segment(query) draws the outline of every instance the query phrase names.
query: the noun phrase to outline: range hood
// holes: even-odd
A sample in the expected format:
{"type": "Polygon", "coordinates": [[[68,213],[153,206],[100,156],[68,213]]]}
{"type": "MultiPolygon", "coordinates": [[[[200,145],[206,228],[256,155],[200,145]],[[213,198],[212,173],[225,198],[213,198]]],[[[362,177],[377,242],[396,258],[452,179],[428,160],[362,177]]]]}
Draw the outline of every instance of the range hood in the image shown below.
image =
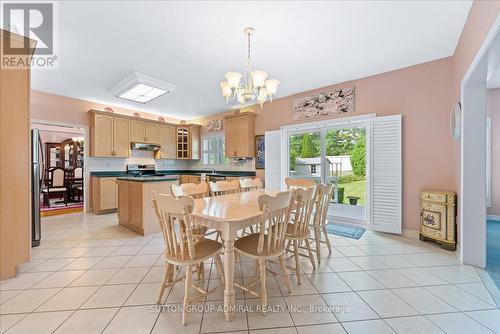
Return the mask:
{"type": "Polygon", "coordinates": [[[131,145],[131,149],[133,150],[152,151],[158,151],[161,147],[160,145],[156,144],[144,143],[136,142],[132,142],[131,145]]]}

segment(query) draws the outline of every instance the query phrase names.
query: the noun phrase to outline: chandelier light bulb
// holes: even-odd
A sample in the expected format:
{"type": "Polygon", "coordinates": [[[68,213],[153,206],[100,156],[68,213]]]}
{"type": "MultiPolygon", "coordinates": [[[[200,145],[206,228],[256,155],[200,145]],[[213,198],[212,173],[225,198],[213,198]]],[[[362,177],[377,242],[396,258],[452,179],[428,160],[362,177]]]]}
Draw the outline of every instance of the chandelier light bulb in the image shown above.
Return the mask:
{"type": "Polygon", "coordinates": [[[270,80],[266,80],[265,85],[267,91],[270,97],[276,94],[278,86],[280,82],[281,81],[279,81],[275,79],[268,79],[270,80]]]}
{"type": "Polygon", "coordinates": [[[240,73],[236,72],[227,72],[225,76],[230,87],[230,88],[235,89],[239,87],[240,81],[242,77],[242,76],[240,73]]]}
{"type": "Polygon", "coordinates": [[[221,82],[220,85],[222,92],[222,93],[226,100],[226,104],[228,102],[231,96],[233,91],[230,86],[228,82],[221,82]]]}
{"type": "Polygon", "coordinates": [[[260,88],[264,86],[266,79],[268,74],[264,71],[258,70],[252,72],[252,76],[253,86],[256,88],[260,88]]]}

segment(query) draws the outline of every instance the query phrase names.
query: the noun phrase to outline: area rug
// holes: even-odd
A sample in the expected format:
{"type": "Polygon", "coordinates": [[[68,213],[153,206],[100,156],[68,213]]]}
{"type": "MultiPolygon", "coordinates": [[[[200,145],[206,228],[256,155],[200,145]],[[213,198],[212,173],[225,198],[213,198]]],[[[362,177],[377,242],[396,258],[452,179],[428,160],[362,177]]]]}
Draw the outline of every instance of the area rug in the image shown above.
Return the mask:
{"type": "Polygon", "coordinates": [[[328,233],[336,235],[350,238],[354,239],[358,239],[362,236],[365,231],[365,229],[335,224],[328,223],[326,227],[328,233]]]}

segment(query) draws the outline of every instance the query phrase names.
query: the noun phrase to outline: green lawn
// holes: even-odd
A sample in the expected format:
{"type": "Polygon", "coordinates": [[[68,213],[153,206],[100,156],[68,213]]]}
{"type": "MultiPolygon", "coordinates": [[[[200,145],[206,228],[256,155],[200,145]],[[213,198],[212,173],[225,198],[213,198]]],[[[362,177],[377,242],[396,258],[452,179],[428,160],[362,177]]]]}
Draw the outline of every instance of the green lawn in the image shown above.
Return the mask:
{"type": "Polygon", "coordinates": [[[349,200],[346,196],[357,196],[361,198],[358,201],[358,205],[365,205],[366,193],[366,184],[365,180],[360,180],[362,181],[355,181],[348,183],[340,183],[339,182],[338,187],[343,187],[344,189],[344,199],[343,203],[345,204],[349,204],[349,200]]]}

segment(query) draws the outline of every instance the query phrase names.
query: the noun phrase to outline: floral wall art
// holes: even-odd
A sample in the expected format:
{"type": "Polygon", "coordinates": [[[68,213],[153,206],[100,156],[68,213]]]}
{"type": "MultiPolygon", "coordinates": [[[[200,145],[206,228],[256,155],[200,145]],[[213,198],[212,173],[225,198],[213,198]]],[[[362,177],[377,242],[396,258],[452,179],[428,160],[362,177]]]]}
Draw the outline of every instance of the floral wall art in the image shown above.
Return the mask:
{"type": "Polygon", "coordinates": [[[222,118],[218,119],[210,120],[207,125],[207,130],[208,132],[221,131],[223,127],[223,119],[222,118]]]}
{"type": "Polygon", "coordinates": [[[293,120],[301,120],[341,114],[345,113],[354,112],[354,87],[348,87],[350,88],[337,89],[293,100],[293,120]]]}

